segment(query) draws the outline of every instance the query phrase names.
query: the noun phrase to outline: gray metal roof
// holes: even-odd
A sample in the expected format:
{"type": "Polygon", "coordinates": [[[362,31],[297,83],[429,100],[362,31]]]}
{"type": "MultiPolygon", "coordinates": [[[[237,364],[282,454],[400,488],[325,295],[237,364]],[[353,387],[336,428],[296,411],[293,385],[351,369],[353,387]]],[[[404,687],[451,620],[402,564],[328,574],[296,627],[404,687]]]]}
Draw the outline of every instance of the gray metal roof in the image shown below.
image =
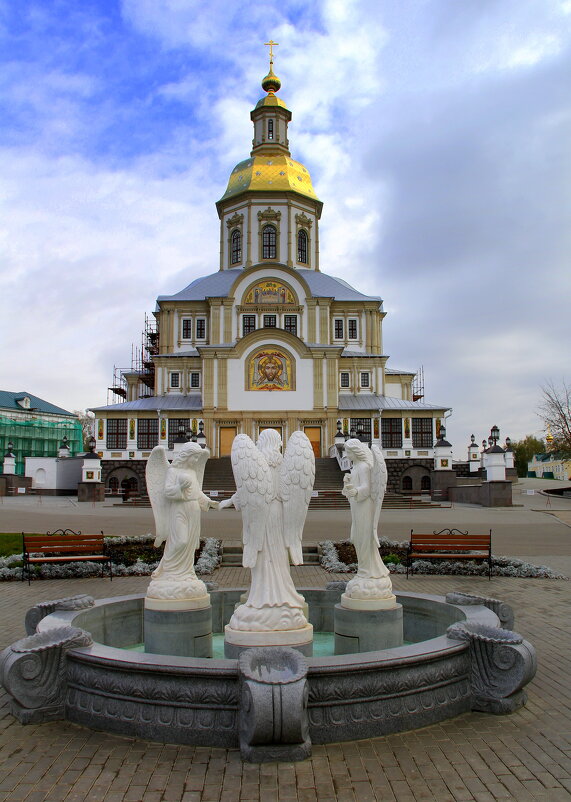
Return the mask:
{"type": "Polygon", "coordinates": [[[183,395],[172,393],[164,395],[138,399],[134,401],[119,403],[90,409],[94,412],[106,411],[127,412],[135,411],[180,410],[197,411],[202,409],[202,399],[201,394],[195,394],[183,395]]]}
{"type": "Polygon", "coordinates": [[[402,370],[390,368],[385,368],[385,374],[394,375],[416,375],[415,371],[402,370]]]}
{"type": "Polygon", "coordinates": [[[20,412],[26,411],[31,412],[35,411],[63,416],[76,417],[73,413],[63,409],[40,398],[26,391],[17,392],[5,391],[0,391],[0,408],[12,411],[16,410],[20,412]],[[27,411],[17,402],[27,396],[30,400],[30,407],[27,411]]]}
{"type": "MultiPolygon", "coordinates": [[[[162,295],[158,297],[156,301],[188,301],[203,300],[208,297],[227,297],[233,283],[237,277],[244,274],[244,268],[233,268],[226,270],[218,271],[210,275],[198,278],[178,293],[170,296],[162,295]]],[[[331,297],[338,301],[376,301],[382,304],[382,298],[375,296],[368,296],[359,292],[342,279],[306,268],[294,271],[306,281],[310,289],[312,297],[331,297]]],[[[267,269],[272,270],[269,264],[267,269]]],[[[281,267],[278,263],[275,267],[281,267]]]]}
{"type": "Polygon", "coordinates": [[[360,351],[351,351],[347,349],[342,351],[341,357],[352,358],[362,358],[366,357],[373,358],[387,358],[386,355],[380,354],[372,354],[360,351]]]}
{"type": "Polygon", "coordinates": [[[436,405],[432,405],[373,394],[343,394],[339,393],[338,410],[390,410],[388,409],[401,410],[429,411],[436,410],[448,410],[449,407],[436,405]]]}

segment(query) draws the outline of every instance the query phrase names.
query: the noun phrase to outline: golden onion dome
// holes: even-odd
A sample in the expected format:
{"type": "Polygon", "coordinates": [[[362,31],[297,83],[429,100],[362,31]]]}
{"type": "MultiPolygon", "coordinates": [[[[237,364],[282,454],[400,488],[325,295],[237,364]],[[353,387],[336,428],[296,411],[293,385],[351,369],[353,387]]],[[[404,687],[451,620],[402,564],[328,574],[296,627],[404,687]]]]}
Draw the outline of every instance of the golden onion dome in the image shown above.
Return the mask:
{"type": "Polygon", "coordinates": [[[237,164],[230,176],[227,188],[221,201],[245,191],[293,191],[318,201],[318,199],[312,185],[310,174],[306,167],[289,156],[281,155],[256,155],[237,164]]]}
{"type": "Polygon", "coordinates": [[[272,66],[272,62],[270,62],[270,67],[269,72],[263,79],[261,85],[264,90],[269,93],[273,93],[278,92],[281,86],[281,82],[279,78],[274,74],[272,66]]]}

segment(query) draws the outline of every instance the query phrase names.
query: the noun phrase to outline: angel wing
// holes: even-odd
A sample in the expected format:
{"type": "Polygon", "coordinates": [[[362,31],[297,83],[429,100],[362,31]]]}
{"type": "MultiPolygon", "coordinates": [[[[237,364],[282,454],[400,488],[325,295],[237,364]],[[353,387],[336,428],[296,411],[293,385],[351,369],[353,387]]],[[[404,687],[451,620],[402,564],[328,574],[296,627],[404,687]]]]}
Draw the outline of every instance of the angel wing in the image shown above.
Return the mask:
{"type": "Polygon", "coordinates": [[[198,457],[195,464],[195,472],[197,477],[198,483],[200,490],[202,490],[205,469],[206,463],[212,454],[208,448],[203,448],[201,453],[198,457]]]}
{"type": "Polygon", "coordinates": [[[315,477],[315,457],[310,441],[302,431],[296,431],[290,436],[280,469],[280,493],[284,506],[284,540],[292,561],[296,565],[303,563],[302,548],[302,535],[315,477]]]}
{"type": "Polygon", "coordinates": [[[378,525],[382,504],[386,490],[388,475],[385,460],[381,450],[375,443],[370,447],[373,455],[373,468],[371,474],[371,496],[375,502],[375,511],[373,523],[373,533],[378,543],[378,525]]]}
{"type": "Polygon", "coordinates": [[[235,437],[232,447],[231,460],[237,491],[238,506],[242,513],[243,533],[243,567],[254,568],[258,553],[262,548],[272,497],[272,473],[265,458],[248,435],[240,434],[235,437]]]}
{"type": "Polygon", "coordinates": [[[152,450],[147,462],[146,469],[146,483],[155,521],[156,537],[154,544],[157,547],[166,540],[168,532],[167,504],[164,493],[166,475],[169,465],[166,455],[165,447],[157,446],[152,450]]]}

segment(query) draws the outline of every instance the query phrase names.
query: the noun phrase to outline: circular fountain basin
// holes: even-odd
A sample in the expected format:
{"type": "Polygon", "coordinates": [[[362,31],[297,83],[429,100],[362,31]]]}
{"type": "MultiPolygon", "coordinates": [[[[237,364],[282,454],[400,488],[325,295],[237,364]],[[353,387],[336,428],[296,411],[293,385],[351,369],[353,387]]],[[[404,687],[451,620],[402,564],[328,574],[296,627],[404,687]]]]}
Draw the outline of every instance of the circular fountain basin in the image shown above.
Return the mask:
{"type": "MultiPolygon", "coordinates": [[[[66,719],[94,729],[169,743],[225,747],[239,746],[238,726],[240,673],[237,660],[194,658],[158,655],[132,650],[143,641],[143,594],[98,600],[93,607],[78,611],[58,611],[42,619],[37,632],[68,624],[91,632],[94,645],[67,652],[67,682],[66,719]]],[[[467,642],[449,639],[445,634],[448,626],[462,620],[497,627],[500,621],[494,612],[481,605],[465,606],[447,603],[444,597],[413,593],[396,593],[397,601],[403,606],[404,638],[408,645],[380,651],[324,657],[308,657],[308,709],[310,736],[313,744],[373,737],[429,725],[471,710],[470,659],[467,642]]],[[[310,621],[317,632],[332,632],[334,606],[340,601],[341,589],[309,589],[300,589],[309,606],[310,621]]],[[[244,589],[211,590],[214,631],[222,632],[244,589]]]]}

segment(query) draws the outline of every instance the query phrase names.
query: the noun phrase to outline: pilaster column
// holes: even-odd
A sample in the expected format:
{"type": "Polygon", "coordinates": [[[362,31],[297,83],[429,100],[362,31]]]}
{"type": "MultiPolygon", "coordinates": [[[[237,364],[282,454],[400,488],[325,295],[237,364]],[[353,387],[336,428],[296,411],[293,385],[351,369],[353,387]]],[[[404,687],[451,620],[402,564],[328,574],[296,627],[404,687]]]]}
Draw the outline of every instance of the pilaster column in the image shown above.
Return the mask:
{"type": "Polygon", "coordinates": [[[314,354],[313,364],[314,370],[314,408],[322,409],[324,405],[323,396],[323,362],[324,354],[322,352],[314,354]]]}
{"type": "Polygon", "coordinates": [[[338,402],[338,363],[337,356],[333,354],[327,354],[326,360],[327,368],[327,404],[328,408],[332,407],[337,408],[338,402]]]}
{"type": "Polygon", "coordinates": [[[227,392],[228,388],[227,377],[227,371],[228,361],[225,354],[218,354],[218,361],[217,359],[218,367],[218,401],[217,406],[219,410],[227,410],[227,392]]]}
{"type": "Polygon", "coordinates": [[[316,343],[317,340],[316,335],[316,299],[307,299],[308,314],[307,321],[307,342],[312,343],[316,343]]]}
{"type": "Polygon", "coordinates": [[[214,354],[209,353],[205,353],[203,359],[203,410],[212,409],[214,404],[214,354]]]}
{"type": "Polygon", "coordinates": [[[214,299],[211,301],[210,322],[210,344],[220,344],[220,299],[214,299]]]}

